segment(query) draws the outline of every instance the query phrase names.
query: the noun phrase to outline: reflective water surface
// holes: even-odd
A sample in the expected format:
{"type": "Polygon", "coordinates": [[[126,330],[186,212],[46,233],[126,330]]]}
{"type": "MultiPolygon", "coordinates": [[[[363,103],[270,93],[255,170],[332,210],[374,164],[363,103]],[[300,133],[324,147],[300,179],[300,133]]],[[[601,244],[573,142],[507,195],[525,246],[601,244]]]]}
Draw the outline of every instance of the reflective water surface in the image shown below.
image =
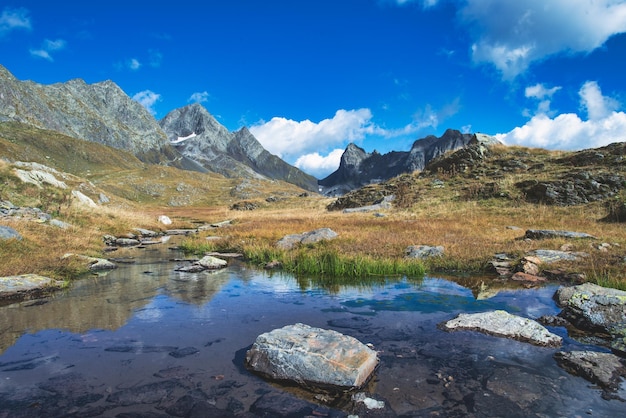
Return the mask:
{"type": "MultiPolygon", "coordinates": [[[[93,276],[75,282],[72,287],[45,300],[0,307],[0,417],[63,416],[279,416],[304,413],[320,416],[343,416],[354,411],[348,399],[337,399],[264,381],[243,368],[243,354],[260,333],[298,322],[338,331],[374,345],[382,362],[367,390],[369,397],[385,401],[387,416],[619,416],[626,410],[626,405],[618,400],[604,400],[602,392],[580,377],[571,376],[557,366],[552,356],[557,350],[469,332],[446,333],[436,326],[460,313],[500,309],[531,318],[559,312],[552,299],[556,286],[533,289],[488,289],[477,284],[467,288],[452,281],[436,278],[417,280],[383,280],[374,285],[317,287],[314,280],[298,280],[288,275],[259,271],[236,261],[220,272],[192,274],[174,272],[177,261],[168,261],[183,254],[161,245],[120,251],[120,256],[132,256],[135,261],[105,275],[93,276]]],[[[564,338],[563,350],[589,349],[569,338],[563,328],[550,328],[564,338]]]]}

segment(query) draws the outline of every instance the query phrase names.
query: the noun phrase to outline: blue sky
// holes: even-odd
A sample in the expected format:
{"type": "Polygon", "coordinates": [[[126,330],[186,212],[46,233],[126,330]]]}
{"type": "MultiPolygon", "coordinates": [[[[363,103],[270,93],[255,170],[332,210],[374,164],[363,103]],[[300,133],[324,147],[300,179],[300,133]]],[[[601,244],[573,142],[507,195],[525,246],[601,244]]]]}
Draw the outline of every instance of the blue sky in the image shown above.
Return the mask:
{"type": "Polygon", "coordinates": [[[575,150],[626,140],[626,0],[245,0],[156,2],[125,0],[59,2],[0,0],[0,62],[19,79],[47,84],[80,78],[90,83],[111,79],[160,119],[169,111],[199,101],[230,131],[246,125],[269,151],[321,179],[335,170],[346,144],[353,142],[370,152],[407,151],[415,140],[430,134],[439,136],[448,128],[495,135],[505,143],[552,149],[575,150]]]}

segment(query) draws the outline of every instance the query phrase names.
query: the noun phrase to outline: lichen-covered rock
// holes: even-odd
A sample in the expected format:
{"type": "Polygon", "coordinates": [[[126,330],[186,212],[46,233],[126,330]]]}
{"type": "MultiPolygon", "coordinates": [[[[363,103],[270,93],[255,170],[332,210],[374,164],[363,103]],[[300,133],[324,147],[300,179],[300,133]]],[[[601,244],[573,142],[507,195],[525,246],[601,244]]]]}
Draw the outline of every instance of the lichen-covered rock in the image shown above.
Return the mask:
{"type": "Polygon", "coordinates": [[[548,346],[553,347],[560,346],[563,339],[559,336],[549,332],[545,327],[530,319],[516,316],[502,310],[471,314],[459,314],[456,318],[446,322],[441,325],[444,330],[452,331],[459,330],[469,330],[482,332],[490,335],[509,338],[529,343],[540,346],[548,346]]]}
{"type": "Polygon", "coordinates": [[[602,287],[591,283],[585,283],[581,285],[570,287],[560,287],[557,291],[555,295],[557,302],[563,309],[560,315],[568,320],[579,328],[593,331],[610,332],[611,328],[617,324],[626,323],[626,291],[615,289],[602,287]]]}
{"type": "Polygon", "coordinates": [[[339,236],[336,232],[329,228],[322,228],[299,234],[291,234],[284,237],[276,243],[277,248],[289,250],[300,244],[312,244],[324,240],[331,240],[339,236]]]}
{"type": "Polygon", "coordinates": [[[361,387],[368,381],[378,364],[377,353],[354,338],[332,330],[326,330],[299,323],[268,332],[260,335],[246,354],[246,365],[253,371],[274,380],[289,381],[307,387],[321,387],[339,390],[349,390],[361,387]]]}
{"type": "Polygon", "coordinates": [[[410,258],[423,259],[432,257],[436,257],[443,256],[444,252],[444,246],[414,245],[408,247],[405,251],[406,257],[410,258]]]}
{"type": "Polygon", "coordinates": [[[609,337],[607,344],[617,355],[626,356],[626,292],[616,289],[606,288],[590,283],[585,283],[578,286],[559,288],[554,296],[557,302],[563,309],[559,315],[580,330],[591,332],[605,339],[609,337]]]}

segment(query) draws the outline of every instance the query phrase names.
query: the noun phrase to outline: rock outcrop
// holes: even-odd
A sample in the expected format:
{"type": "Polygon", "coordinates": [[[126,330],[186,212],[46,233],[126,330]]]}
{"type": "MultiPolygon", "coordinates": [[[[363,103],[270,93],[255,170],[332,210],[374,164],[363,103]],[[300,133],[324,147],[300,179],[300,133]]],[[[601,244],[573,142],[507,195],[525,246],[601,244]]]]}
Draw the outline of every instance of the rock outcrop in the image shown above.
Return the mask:
{"type": "Polygon", "coordinates": [[[274,380],[289,381],[305,387],[315,388],[319,387],[343,391],[362,387],[368,381],[378,364],[377,353],[354,338],[332,330],[325,330],[298,323],[294,325],[290,325],[259,335],[253,345],[246,353],[246,365],[253,371],[274,380]]]}
{"type": "Polygon", "coordinates": [[[376,152],[369,153],[352,143],[348,145],[341,158],[340,165],[337,170],[318,182],[323,188],[323,193],[329,196],[338,196],[368,184],[380,182],[402,174],[424,169],[431,160],[450,151],[460,149],[472,143],[492,144],[497,142],[494,138],[480,134],[464,134],[457,130],[448,129],[441,137],[430,135],[414,142],[410,150],[406,152],[394,151],[384,154],[376,152]]]}
{"type": "Polygon", "coordinates": [[[187,159],[203,169],[219,173],[227,177],[259,178],[283,180],[311,191],[317,191],[317,180],[313,177],[292,166],[265,150],[255,137],[245,127],[235,132],[230,132],[222,125],[200,104],[193,104],[169,112],[159,123],[172,145],[187,159]]]}
{"type": "Polygon", "coordinates": [[[557,302],[563,309],[559,315],[578,329],[596,334],[603,338],[608,338],[608,346],[615,352],[626,357],[626,291],[603,287],[590,283],[585,283],[581,285],[570,287],[562,287],[558,289],[555,295],[557,302]]]}

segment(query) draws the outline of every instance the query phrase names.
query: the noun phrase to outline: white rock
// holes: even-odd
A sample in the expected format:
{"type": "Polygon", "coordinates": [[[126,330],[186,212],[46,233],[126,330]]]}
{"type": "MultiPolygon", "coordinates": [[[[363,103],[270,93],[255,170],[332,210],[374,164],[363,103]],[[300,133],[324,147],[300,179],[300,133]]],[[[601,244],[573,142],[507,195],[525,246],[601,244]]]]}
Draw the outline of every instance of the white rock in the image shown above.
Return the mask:
{"type": "Polygon", "coordinates": [[[166,225],[171,225],[172,223],[171,219],[167,216],[166,215],[162,215],[158,217],[158,221],[163,224],[166,225]]]}
{"type": "Polygon", "coordinates": [[[444,329],[451,331],[458,330],[470,330],[477,331],[496,336],[509,338],[542,346],[549,346],[553,347],[560,346],[562,342],[561,337],[548,331],[545,327],[533,320],[513,315],[503,310],[497,310],[495,311],[471,314],[460,314],[455,318],[443,324],[444,329]]]}

